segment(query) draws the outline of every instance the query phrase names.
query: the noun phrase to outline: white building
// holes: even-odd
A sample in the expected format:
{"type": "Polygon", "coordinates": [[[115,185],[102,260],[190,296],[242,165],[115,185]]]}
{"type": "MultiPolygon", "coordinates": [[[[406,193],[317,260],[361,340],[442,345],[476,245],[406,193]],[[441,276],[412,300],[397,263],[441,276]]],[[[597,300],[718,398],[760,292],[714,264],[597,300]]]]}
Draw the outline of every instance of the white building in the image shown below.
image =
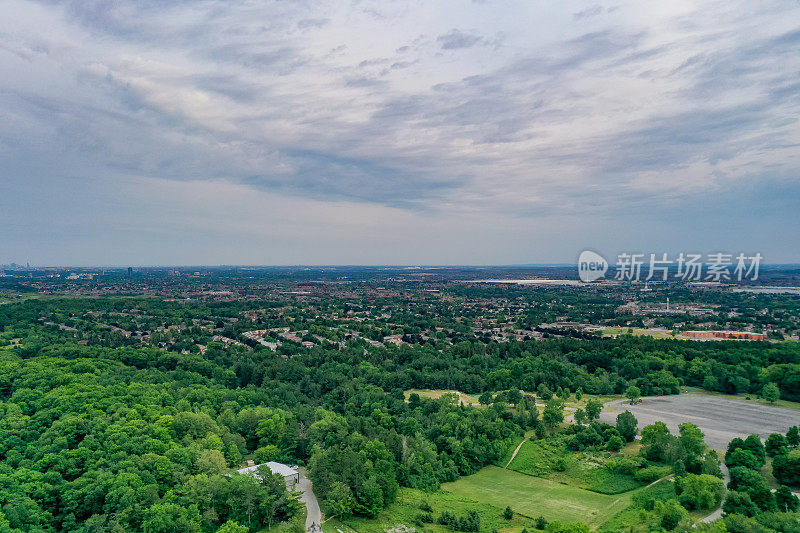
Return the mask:
{"type": "Polygon", "coordinates": [[[249,466],[238,470],[235,472],[242,474],[248,474],[260,479],[258,472],[258,468],[265,465],[274,473],[280,474],[284,479],[289,490],[293,490],[296,484],[299,483],[299,469],[295,466],[291,466],[272,461],[259,465],[249,466]]]}

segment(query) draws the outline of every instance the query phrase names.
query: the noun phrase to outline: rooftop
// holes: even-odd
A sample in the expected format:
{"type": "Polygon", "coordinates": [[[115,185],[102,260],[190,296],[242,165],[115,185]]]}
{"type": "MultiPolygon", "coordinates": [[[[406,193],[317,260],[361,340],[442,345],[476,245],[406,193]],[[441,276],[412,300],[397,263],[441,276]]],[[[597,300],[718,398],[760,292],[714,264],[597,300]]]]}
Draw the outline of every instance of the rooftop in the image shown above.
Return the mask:
{"type": "MultiPolygon", "coordinates": [[[[285,477],[293,476],[298,474],[298,469],[290,466],[272,461],[262,464],[269,467],[271,471],[285,477]]],[[[251,466],[237,470],[237,473],[244,474],[250,474],[257,473],[258,468],[263,465],[261,464],[257,465],[251,466]]]]}

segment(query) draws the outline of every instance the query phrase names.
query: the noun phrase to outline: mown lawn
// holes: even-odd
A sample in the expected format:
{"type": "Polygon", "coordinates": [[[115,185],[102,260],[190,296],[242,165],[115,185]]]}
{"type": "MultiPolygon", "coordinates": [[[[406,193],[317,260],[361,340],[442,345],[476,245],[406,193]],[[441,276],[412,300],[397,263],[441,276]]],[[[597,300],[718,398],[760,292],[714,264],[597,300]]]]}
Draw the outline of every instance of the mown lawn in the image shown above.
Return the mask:
{"type": "Polygon", "coordinates": [[[536,517],[543,516],[549,521],[584,522],[594,530],[606,523],[618,523],[617,517],[621,512],[627,521],[635,516],[628,510],[637,494],[653,493],[658,500],[665,490],[674,495],[673,484],[661,482],[653,486],[615,495],[601,494],[551,480],[528,475],[491,465],[473,475],[442,485],[442,490],[429,494],[413,489],[401,488],[397,500],[374,519],[355,517],[328,520],[323,526],[326,533],[380,533],[399,524],[436,533],[453,533],[447,528],[434,523],[418,524],[418,518],[423,512],[420,506],[424,501],[432,507],[434,521],[445,509],[460,517],[472,510],[477,511],[481,518],[481,533],[489,533],[493,530],[503,533],[520,533],[524,527],[530,532],[537,531],[533,524],[536,517]],[[508,522],[501,515],[507,505],[515,512],[514,518],[508,522]]]}
{"type": "Polygon", "coordinates": [[[632,504],[631,493],[616,495],[600,494],[549,480],[523,474],[510,470],[489,466],[475,474],[442,486],[443,490],[465,498],[482,501],[495,506],[499,511],[509,506],[516,512],[531,518],[543,516],[549,521],[584,522],[595,528],[632,504]]]}

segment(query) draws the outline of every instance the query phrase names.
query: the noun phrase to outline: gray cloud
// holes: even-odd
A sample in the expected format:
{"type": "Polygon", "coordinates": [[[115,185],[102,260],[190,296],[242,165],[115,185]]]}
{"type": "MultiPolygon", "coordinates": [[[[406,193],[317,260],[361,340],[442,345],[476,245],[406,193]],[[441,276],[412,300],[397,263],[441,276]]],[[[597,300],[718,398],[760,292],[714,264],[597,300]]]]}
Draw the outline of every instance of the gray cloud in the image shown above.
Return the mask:
{"type": "Polygon", "coordinates": [[[592,6],[580,11],[573,14],[573,19],[578,20],[591,17],[597,16],[603,12],[603,7],[599,5],[594,5],[592,6]]]}
{"type": "Polygon", "coordinates": [[[442,49],[446,50],[470,48],[482,42],[483,38],[479,35],[472,33],[464,33],[457,29],[453,29],[449,32],[441,35],[437,37],[437,42],[439,42],[442,49]]]}

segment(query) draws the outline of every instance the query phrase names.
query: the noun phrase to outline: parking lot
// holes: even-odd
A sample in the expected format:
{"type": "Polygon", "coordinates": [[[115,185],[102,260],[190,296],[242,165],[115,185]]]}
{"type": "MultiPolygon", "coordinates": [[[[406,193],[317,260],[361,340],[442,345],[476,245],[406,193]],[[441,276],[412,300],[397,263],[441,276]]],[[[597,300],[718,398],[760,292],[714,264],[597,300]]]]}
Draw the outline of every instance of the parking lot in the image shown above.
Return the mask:
{"type": "Polygon", "coordinates": [[[677,433],[679,423],[690,422],[699,426],[705,434],[707,444],[716,449],[725,449],[729,441],[736,437],[745,437],[752,433],[759,433],[763,440],[771,433],[785,433],[789,427],[800,424],[800,411],[718,396],[695,394],[683,394],[671,396],[644,397],[641,404],[631,405],[625,400],[609,402],[601,415],[601,421],[614,423],[619,412],[629,410],[637,417],[640,429],[657,421],[663,421],[673,433],[677,433]]]}

